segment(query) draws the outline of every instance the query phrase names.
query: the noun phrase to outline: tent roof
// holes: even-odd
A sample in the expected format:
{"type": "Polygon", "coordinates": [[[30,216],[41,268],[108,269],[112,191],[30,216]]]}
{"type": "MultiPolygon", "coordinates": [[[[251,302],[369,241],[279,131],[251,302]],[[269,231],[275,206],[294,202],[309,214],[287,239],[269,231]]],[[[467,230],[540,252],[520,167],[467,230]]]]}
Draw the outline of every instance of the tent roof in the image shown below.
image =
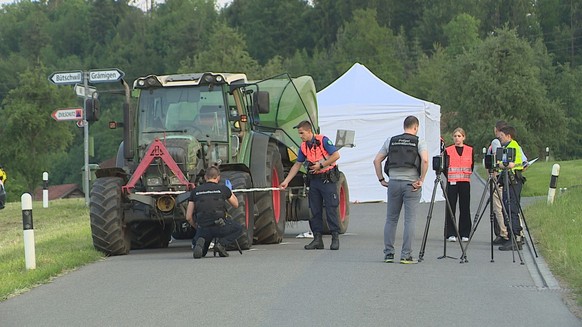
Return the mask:
{"type": "Polygon", "coordinates": [[[394,88],[380,79],[364,66],[356,62],[349,70],[317,94],[318,103],[320,107],[328,107],[353,104],[364,105],[383,105],[395,103],[401,106],[423,106],[426,102],[413,97],[394,88]],[[346,90],[352,90],[347,93],[346,90]]]}

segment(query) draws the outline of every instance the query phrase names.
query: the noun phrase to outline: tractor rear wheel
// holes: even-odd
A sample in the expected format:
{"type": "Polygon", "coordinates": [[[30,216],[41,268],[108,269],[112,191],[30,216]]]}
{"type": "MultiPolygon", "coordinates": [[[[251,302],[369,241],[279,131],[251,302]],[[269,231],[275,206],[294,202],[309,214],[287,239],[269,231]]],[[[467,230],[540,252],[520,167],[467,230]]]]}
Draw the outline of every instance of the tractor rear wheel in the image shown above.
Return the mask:
{"type": "Polygon", "coordinates": [[[129,228],[124,221],[124,216],[122,207],[123,201],[122,189],[123,179],[116,177],[103,177],[96,180],[93,185],[90,195],[90,219],[93,242],[95,248],[100,251],[108,255],[124,255],[129,253],[131,244],[129,228]]]}
{"type": "MultiPolygon", "coordinates": [[[[285,231],[286,215],[286,204],[285,193],[281,191],[265,191],[263,192],[257,192],[255,196],[257,209],[259,214],[255,223],[255,239],[256,243],[268,244],[271,243],[281,243],[285,231]]],[[[283,167],[279,148],[274,143],[269,143],[267,150],[266,176],[267,187],[278,187],[283,179],[283,167]]]]}
{"type": "MultiPolygon", "coordinates": [[[[340,177],[338,182],[336,183],[337,187],[337,192],[339,199],[339,204],[337,208],[332,208],[337,211],[338,222],[340,229],[339,233],[342,234],[346,232],[348,227],[349,221],[349,193],[348,184],[345,176],[343,172],[340,172],[340,177]]],[[[324,208],[322,215],[323,220],[324,232],[325,234],[329,234],[330,232],[327,222],[325,210],[328,208],[324,208]]]]}
{"type": "MultiPolygon", "coordinates": [[[[241,224],[243,228],[243,234],[238,238],[238,242],[241,249],[246,250],[250,248],[252,244],[254,232],[254,197],[252,192],[234,192],[240,206],[236,209],[229,205],[228,213],[231,218],[241,224]]],[[[233,190],[242,189],[248,189],[252,187],[251,177],[248,173],[237,171],[225,171],[221,173],[221,184],[223,184],[227,179],[230,180],[233,190]]],[[[236,245],[232,244],[229,248],[234,250],[236,245]]]]}

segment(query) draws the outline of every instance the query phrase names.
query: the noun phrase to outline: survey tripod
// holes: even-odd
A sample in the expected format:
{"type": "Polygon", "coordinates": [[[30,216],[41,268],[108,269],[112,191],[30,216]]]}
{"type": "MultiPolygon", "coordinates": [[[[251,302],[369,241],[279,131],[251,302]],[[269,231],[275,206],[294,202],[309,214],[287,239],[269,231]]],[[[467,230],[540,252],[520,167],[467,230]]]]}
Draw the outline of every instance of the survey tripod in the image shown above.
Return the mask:
{"type": "MultiPolygon", "coordinates": [[[[450,215],[451,219],[450,223],[452,223],[462,252],[461,257],[462,260],[466,260],[465,246],[463,247],[456,222],[456,218],[449,201],[445,187],[441,175],[443,172],[443,168],[434,167],[435,158],[433,158],[433,166],[436,176],[434,183],[432,195],[427,217],[426,223],[418,259],[419,262],[423,261],[427,239],[433,212],[437,187],[439,185],[443,193],[446,204],[446,208],[450,215]]],[[[446,216],[445,218],[443,237],[444,246],[443,249],[443,255],[437,259],[449,258],[456,259],[458,258],[447,256],[446,251],[447,240],[446,235],[447,231],[446,226],[446,216]]]]}
{"type": "Polygon", "coordinates": [[[519,199],[515,201],[519,209],[519,214],[529,236],[530,242],[535,256],[538,257],[536,249],[530,234],[526,219],[520,204],[519,197],[512,181],[516,177],[512,171],[503,165],[500,177],[507,201],[503,201],[503,195],[497,186],[498,181],[495,177],[494,168],[488,168],[489,176],[478,208],[475,217],[472,230],[468,242],[464,248],[468,247],[486,209],[489,205],[491,230],[490,235],[491,262],[494,262],[494,251],[493,246],[494,224],[495,214],[493,210],[493,206],[494,196],[497,196],[501,202],[502,213],[504,217],[504,221],[508,227],[508,232],[512,245],[513,262],[515,262],[515,252],[517,252],[520,259],[520,263],[524,264],[523,258],[520,247],[513,231],[513,225],[511,221],[511,198],[513,197],[519,199]],[[483,208],[483,205],[487,192],[489,193],[489,198],[483,208]]]}
{"type": "MultiPolygon", "coordinates": [[[[488,171],[488,178],[485,185],[473,223],[473,227],[469,236],[469,240],[465,246],[466,250],[471,242],[474,234],[477,229],[486,210],[489,206],[490,222],[490,240],[491,262],[494,262],[494,248],[493,237],[495,228],[494,225],[495,220],[494,205],[493,200],[496,195],[500,202],[503,198],[501,192],[497,186],[497,181],[495,177],[495,172],[493,168],[489,166],[488,171]],[[489,198],[485,201],[487,194],[489,195],[489,198]]],[[[509,217],[505,207],[501,205],[504,217],[509,217]]]]}

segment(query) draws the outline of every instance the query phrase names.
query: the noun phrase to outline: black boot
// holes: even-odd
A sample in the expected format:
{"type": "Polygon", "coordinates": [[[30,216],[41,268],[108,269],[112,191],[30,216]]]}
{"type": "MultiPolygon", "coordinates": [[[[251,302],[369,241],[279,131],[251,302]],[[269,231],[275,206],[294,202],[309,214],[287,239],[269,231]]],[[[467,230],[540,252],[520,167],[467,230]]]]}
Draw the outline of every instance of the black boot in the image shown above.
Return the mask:
{"type": "Polygon", "coordinates": [[[225,246],[219,243],[216,243],[214,246],[214,257],[218,253],[220,257],[228,257],[229,255],[229,254],[226,249],[225,246]]]}
{"type": "Polygon", "coordinates": [[[314,240],[310,243],[304,246],[305,249],[308,250],[318,249],[322,249],[325,247],[324,246],[321,233],[314,233],[314,240]]]}
{"type": "Polygon", "coordinates": [[[513,237],[509,237],[511,238],[508,240],[501,246],[499,248],[500,251],[509,251],[522,250],[522,246],[519,242],[518,240],[514,240],[513,237]],[[514,242],[518,243],[517,244],[517,247],[514,246],[514,242]]]}
{"type": "Polygon", "coordinates": [[[338,250],[339,248],[339,236],[338,232],[332,232],[332,241],[330,246],[330,250],[338,250]]]}

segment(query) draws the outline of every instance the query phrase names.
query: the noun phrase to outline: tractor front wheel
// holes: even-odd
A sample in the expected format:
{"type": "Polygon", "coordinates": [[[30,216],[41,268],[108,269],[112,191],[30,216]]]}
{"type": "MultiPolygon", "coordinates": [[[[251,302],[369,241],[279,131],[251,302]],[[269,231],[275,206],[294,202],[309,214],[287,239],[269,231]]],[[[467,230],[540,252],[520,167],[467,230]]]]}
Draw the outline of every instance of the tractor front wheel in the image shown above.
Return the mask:
{"type": "Polygon", "coordinates": [[[93,242],[95,248],[100,251],[108,255],[124,255],[129,253],[131,244],[129,228],[124,221],[122,188],[123,180],[117,177],[103,177],[96,180],[93,185],[90,195],[90,219],[93,242]]]}

